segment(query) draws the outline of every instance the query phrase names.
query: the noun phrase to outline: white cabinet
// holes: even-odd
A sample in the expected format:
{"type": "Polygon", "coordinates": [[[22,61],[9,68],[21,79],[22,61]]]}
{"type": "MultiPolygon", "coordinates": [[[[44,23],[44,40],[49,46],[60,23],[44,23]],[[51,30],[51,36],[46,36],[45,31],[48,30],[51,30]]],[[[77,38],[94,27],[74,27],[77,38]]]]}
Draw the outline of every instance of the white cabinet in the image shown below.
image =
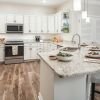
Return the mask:
{"type": "Polygon", "coordinates": [[[24,17],[24,33],[36,33],[36,16],[30,15],[29,16],[27,15],[25,16],[24,17]]]}
{"type": "Polygon", "coordinates": [[[0,44],[0,62],[3,62],[4,60],[4,45],[2,44],[0,44]]]}
{"type": "Polygon", "coordinates": [[[58,13],[57,14],[58,26],[57,25],[58,29],[58,33],[61,33],[62,21],[62,14],[60,12],[58,13]]]}
{"type": "Polygon", "coordinates": [[[6,21],[6,17],[4,15],[0,15],[0,33],[5,33],[6,21]]]}
{"type": "Polygon", "coordinates": [[[58,33],[59,25],[58,17],[56,13],[55,18],[55,32],[58,33]]]}
{"type": "Polygon", "coordinates": [[[23,16],[21,15],[17,15],[9,14],[11,15],[7,15],[6,18],[7,23],[14,23],[23,24],[23,16]]]}
{"type": "Polygon", "coordinates": [[[41,33],[42,31],[42,17],[38,15],[37,17],[36,15],[36,31],[37,33],[41,33]]]}
{"type": "Polygon", "coordinates": [[[37,59],[38,58],[37,53],[37,47],[36,49],[37,45],[36,43],[26,43],[28,44],[24,44],[24,60],[26,60],[37,59]]]}
{"type": "Polygon", "coordinates": [[[41,32],[43,33],[47,33],[47,24],[48,26],[47,21],[47,16],[42,16],[42,24],[41,29],[42,27],[41,32]]]}
{"type": "Polygon", "coordinates": [[[55,21],[54,17],[55,19],[54,15],[50,15],[49,17],[48,15],[48,33],[54,33],[55,31],[55,21]]]}
{"type": "Polygon", "coordinates": [[[37,54],[37,53],[44,52],[49,52],[53,50],[56,50],[57,49],[57,45],[56,45],[52,43],[51,43],[47,42],[49,43],[43,42],[45,43],[28,43],[24,44],[24,60],[38,59],[39,58],[37,54]]]}

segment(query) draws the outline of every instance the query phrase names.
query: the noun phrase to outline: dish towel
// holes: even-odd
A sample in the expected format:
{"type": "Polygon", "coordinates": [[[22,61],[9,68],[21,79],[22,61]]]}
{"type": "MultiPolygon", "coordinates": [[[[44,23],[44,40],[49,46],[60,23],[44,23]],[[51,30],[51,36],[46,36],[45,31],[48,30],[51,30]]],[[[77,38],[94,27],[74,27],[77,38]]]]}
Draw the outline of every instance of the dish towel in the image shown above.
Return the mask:
{"type": "Polygon", "coordinates": [[[12,55],[18,55],[18,46],[14,45],[12,47],[12,55]]]}

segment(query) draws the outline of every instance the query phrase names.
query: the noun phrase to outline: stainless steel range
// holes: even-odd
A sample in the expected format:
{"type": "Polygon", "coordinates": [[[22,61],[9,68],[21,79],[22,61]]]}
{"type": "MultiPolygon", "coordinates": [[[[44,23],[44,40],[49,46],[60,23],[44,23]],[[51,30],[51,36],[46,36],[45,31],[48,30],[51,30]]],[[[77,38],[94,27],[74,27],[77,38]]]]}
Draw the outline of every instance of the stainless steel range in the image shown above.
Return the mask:
{"type": "Polygon", "coordinates": [[[20,63],[24,62],[24,42],[22,41],[7,41],[5,44],[5,64],[12,64],[17,63],[15,64],[20,63]]]}

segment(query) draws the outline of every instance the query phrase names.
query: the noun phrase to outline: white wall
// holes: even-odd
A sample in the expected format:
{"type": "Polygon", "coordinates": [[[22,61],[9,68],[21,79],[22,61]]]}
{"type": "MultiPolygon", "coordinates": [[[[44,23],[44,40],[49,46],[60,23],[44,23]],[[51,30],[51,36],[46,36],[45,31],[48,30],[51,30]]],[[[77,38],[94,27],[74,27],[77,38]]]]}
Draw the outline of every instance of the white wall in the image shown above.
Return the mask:
{"type": "MultiPolygon", "coordinates": [[[[85,42],[94,42],[92,41],[96,42],[100,42],[100,9],[99,11],[100,7],[100,1],[98,0],[99,1],[98,5],[97,3],[92,3],[96,1],[94,0],[90,1],[92,0],[88,0],[88,17],[90,17],[90,23],[86,23],[86,21],[84,20],[82,20],[81,27],[81,33],[82,41],[85,42]]],[[[83,6],[82,4],[82,8],[85,8],[83,6]]]]}
{"type": "Polygon", "coordinates": [[[9,13],[13,14],[11,13],[16,14],[49,14],[57,12],[56,11],[56,9],[44,6],[45,7],[41,6],[36,6],[28,5],[16,4],[12,4],[6,3],[8,4],[0,3],[0,13],[8,14],[6,13],[10,14],[9,13]]]}

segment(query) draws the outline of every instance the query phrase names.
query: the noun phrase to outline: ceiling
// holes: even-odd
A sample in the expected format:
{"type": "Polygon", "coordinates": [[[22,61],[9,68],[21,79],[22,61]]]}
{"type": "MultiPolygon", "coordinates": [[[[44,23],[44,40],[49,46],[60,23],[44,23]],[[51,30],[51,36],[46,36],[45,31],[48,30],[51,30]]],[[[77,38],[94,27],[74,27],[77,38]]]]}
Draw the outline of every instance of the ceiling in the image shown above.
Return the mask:
{"type": "Polygon", "coordinates": [[[21,4],[33,5],[40,6],[44,6],[55,7],[59,6],[68,0],[46,0],[46,3],[43,3],[43,0],[0,0],[0,3],[8,3],[21,4]]]}

